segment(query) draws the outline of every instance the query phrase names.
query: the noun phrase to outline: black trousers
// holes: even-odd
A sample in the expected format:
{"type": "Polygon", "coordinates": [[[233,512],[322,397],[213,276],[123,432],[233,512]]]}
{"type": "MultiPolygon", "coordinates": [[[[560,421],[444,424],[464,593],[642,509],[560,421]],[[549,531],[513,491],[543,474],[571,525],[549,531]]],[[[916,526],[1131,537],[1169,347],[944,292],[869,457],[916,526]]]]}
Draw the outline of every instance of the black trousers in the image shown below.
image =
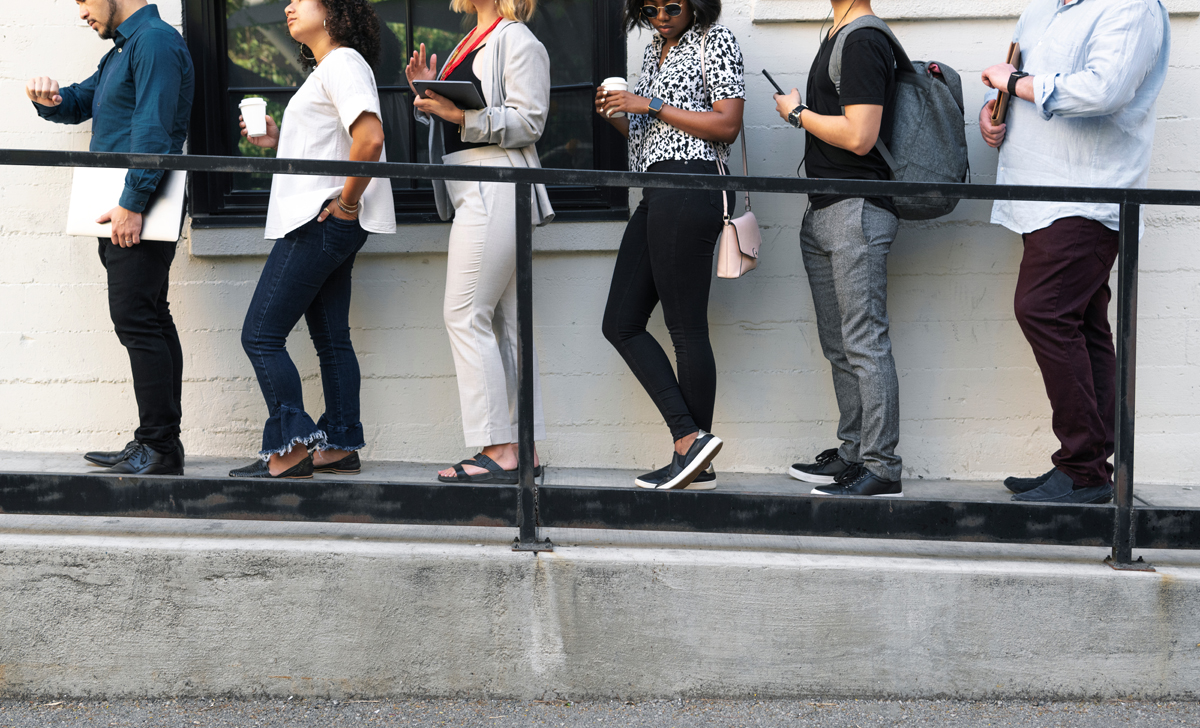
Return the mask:
{"type": "MultiPolygon", "coordinates": [[[[714,248],[722,227],[721,192],[672,189],[645,189],[640,203],[627,225],[616,261],[603,322],[603,335],[619,352],[660,411],[675,440],[700,430],[711,431],[716,395],[716,364],[709,336],[707,313],[713,266],[714,248]],[[678,377],[662,347],[646,328],[651,314],[660,301],[675,353],[678,377]]],[[[647,171],[717,174],[715,162],[690,160],[656,162],[647,171]]]]}
{"type": "Polygon", "coordinates": [[[99,258],[106,269],[110,315],[119,339],[129,355],[139,416],[139,426],[134,434],[135,439],[159,451],[168,452],[173,449],[180,432],[183,353],[168,303],[169,270],[176,252],[176,243],[145,241],[126,249],[113,244],[109,238],[99,240],[99,258]]]}

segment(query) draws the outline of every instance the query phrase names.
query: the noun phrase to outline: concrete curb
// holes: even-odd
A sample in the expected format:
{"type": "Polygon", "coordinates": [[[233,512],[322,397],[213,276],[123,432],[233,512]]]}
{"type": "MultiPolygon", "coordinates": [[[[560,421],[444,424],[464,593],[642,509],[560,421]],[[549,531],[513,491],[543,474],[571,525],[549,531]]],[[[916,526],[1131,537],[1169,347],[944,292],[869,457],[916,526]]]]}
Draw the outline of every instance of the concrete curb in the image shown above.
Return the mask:
{"type": "Polygon", "coordinates": [[[381,531],[349,526],[320,538],[302,530],[288,539],[286,524],[270,524],[270,536],[204,537],[194,521],[178,536],[11,530],[0,533],[0,696],[143,697],[189,696],[448,697],[528,698],[797,697],[813,696],[994,699],[1200,698],[1200,566],[1160,564],[1158,573],[1118,573],[1096,562],[1047,561],[1008,556],[856,555],[851,541],[838,553],[615,546],[561,546],[552,554],[517,554],[495,540],[473,543],[371,538],[381,531]]]}

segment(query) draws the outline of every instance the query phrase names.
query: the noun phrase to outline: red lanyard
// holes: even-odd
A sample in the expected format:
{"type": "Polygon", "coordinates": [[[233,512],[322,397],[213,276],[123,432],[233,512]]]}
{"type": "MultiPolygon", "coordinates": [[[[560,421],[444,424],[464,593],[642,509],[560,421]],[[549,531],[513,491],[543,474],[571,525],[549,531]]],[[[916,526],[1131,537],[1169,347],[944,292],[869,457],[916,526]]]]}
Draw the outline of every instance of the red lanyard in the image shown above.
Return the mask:
{"type": "MultiPolygon", "coordinates": [[[[504,18],[500,17],[482,34],[469,46],[465,52],[456,53],[444,69],[440,77],[441,80],[448,78],[458,65],[478,47],[499,24],[504,18]]],[[[473,36],[478,27],[476,27],[468,35],[459,46],[459,50],[473,36]]]]}

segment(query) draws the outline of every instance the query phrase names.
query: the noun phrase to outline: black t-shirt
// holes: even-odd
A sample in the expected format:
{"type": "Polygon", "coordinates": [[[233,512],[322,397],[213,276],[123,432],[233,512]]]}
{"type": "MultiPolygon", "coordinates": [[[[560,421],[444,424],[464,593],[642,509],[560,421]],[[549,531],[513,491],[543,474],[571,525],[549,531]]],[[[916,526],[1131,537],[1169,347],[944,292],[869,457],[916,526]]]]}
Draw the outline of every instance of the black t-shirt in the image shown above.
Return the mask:
{"type": "MultiPolygon", "coordinates": [[[[463,142],[459,130],[459,125],[439,118],[438,120],[443,126],[445,149],[445,153],[448,154],[469,149],[490,146],[487,142],[479,143],[463,142]]],[[[460,81],[468,81],[474,84],[479,92],[481,99],[483,94],[481,81],[475,74],[472,67],[476,56],[484,48],[480,47],[466,56],[445,80],[460,81]]]]}
{"type": "MultiPolygon", "coordinates": [[[[891,45],[886,35],[874,28],[862,28],[852,32],[843,47],[841,90],[840,98],[828,71],[836,34],[822,43],[809,74],[805,99],[810,109],[818,114],[840,116],[844,106],[860,104],[883,105],[884,111],[879,134],[885,143],[889,140],[895,100],[895,62],[891,45]]],[[[890,171],[880,152],[873,148],[864,156],[830,145],[809,132],[806,136],[805,164],[807,177],[865,180],[886,180],[890,178],[890,171]]],[[[813,208],[820,209],[850,197],[842,195],[814,195],[809,198],[813,208]]],[[[869,198],[871,202],[892,212],[896,212],[890,198],[869,198]]]]}

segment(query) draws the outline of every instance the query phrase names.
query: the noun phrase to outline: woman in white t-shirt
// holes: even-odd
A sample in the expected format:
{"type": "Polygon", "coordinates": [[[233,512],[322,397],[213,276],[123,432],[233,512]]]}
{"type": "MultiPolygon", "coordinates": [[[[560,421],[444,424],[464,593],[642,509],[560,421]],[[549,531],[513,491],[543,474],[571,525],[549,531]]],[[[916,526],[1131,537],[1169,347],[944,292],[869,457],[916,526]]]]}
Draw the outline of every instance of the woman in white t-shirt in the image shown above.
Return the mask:
{"type": "MultiPolygon", "coordinates": [[[[357,451],[365,444],[359,413],[360,371],[350,338],[348,320],[353,262],[369,233],[395,233],[394,207],[389,179],[274,175],[269,202],[266,238],[278,238],[263,270],[243,326],[242,344],[254,367],[269,412],[258,461],[230,472],[231,477],[274,478],[310,478],[314,472],[357,473],[361,468],[357,451]],[[286,338],[303,316],[319,356],[326,411],[316,423],[304,410],[301,379],[285,348],[286,338]]],[[[379,56],[379,21],[368,0],[292,0],[285,11],[290,35],[301,44],[300,57],[305,68],[316,68],[288,103],[280,126],[267,116],[267,136],[249,139],[256,146],[276,149],[280,158],[365,161],[386,161],[378,95],[371,66],[379,56]]]]}

